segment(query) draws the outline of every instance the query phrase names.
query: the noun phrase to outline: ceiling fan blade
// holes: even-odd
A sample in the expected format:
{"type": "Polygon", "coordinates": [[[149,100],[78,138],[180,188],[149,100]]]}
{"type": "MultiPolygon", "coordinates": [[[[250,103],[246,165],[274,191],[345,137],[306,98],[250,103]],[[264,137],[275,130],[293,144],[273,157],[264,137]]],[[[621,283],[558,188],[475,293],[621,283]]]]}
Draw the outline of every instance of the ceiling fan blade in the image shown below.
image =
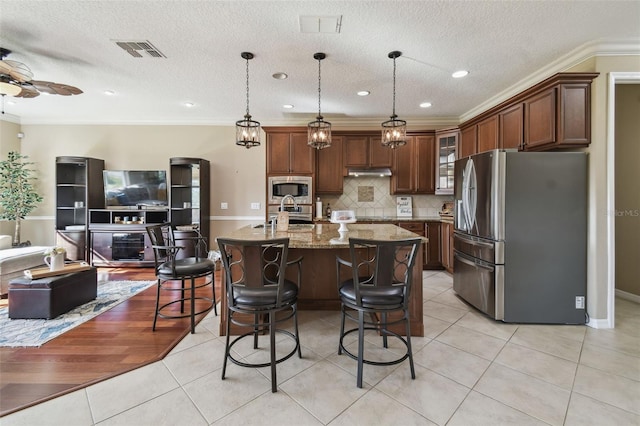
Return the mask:
{"type": "Polygon", "coordinates": [[[22,85],[22,91],[17,95],[15,95],[15,97],[26,98],[34,98],[40,95],[40,94],[35,88],[27,86],[28,85],[22,85]]]}
{"type": "Polygon", "coordinates": [[[11,76],[11,77],[20,82],[25,82],[29,81],[33,78],[33,74],[31,70],[24,64],[20,62],[9,60],[2,60],[0,63],[0,71],[11,76]]]}
{"type": "Polygon", "coordinates": [[[53,82],[45,81],[38,81],[34,80],[29,83],[34,86],[38,91],[50,94],[56,94],[65,96],[76,95],[83,93],[83,91],[73,86],[53,82]]]}

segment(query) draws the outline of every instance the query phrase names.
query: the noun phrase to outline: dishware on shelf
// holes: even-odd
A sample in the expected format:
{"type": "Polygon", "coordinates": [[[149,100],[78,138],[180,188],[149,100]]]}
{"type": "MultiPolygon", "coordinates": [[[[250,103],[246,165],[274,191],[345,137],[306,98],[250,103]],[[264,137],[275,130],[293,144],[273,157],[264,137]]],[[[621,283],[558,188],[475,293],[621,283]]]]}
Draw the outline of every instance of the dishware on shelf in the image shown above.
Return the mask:
{"type": "Polygon", "coordinates": [[[335,224],[339,224],[340,226],[338,230],[340,232],[348,232],[347,223],[354,223],[358,220],[356,220],[355,212],[352,210],[336,210],[331,212],[330,222],[335,224]]]}

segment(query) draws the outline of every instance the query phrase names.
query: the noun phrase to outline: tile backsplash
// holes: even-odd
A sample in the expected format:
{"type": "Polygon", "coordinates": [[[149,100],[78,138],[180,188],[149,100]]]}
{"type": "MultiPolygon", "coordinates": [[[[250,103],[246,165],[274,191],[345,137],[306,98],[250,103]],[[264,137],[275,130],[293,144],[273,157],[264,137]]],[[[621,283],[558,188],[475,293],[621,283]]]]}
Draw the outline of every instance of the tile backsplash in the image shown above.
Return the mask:
{"type": "MultiPolygon", "coordinates": [[[[345,177],[343,194],[339,196],[321,195],[324,209],[328,202],[333,210],[355,210],[357,216],[396,216],[396,195],[390,195],[390,177],[345,177]]],[[[452,201],[453,196],[429,195],[412,195],[413,216],[426,217],[431,216],[437,217],[444,203],[452,201]]]]}

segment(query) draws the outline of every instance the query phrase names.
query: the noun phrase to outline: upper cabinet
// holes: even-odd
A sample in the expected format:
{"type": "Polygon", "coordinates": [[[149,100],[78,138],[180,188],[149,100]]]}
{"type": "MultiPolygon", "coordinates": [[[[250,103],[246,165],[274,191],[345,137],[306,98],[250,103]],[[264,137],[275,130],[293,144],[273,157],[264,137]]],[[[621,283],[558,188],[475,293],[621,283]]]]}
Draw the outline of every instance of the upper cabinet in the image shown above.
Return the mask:
{"type": "Polygon", "coordinates": [[[435,193],[444,195],[453,194],[454,182],[454,165],[456,158],[456,154],[459,136],[459,130],[448,130],[436,132],[436,153],[435,158],[436,162],[435,167],[435,185],[436,183],[435,193]]]}
{"type": "Polygon", "coordinates": [[[284,128],[264,128],[266,135],[266,166],[267,174],[295,174],[310,175],[314,172],[315,150],[307,145],[307,131],[303,128],[284,128]]]}
{"type": "Polygon", "coordinates": [[[539,150],[562,147],[583,146],[589,145],[591,128],[590,119],[591,112],[590,99],[590,81],[582,81],[561,81],[532,98],[524,101],[524,149],[529,150],[539,150]]]}
{"type": "Polygon", "coordinates": [[[507,149],[523,149],[524,139],[523,125],[524,119],[524,103],[518,103],[510,107],[506,108],[498,113],[499,121],[499,132],[498,139],[500,143],[500,148],[507,149]]]}
{"type": "Polygon", "coordinates": [[[393,174],[391,178],[391,194],[435,194],[435,156],[436,152],[435,143],[436,138],[434,133],[419,134],[407,135],[407,145],[393,149],[389,149],[393,154],[393,174]]]}
{"type": "Polygon", "coordinates": [[[393,161],[392,150],[386,147],[382,146],[379,131],[376,136],[370,135],[350,135],[344,137],[344,167],[347,168],[353,167],[358,168],[388,168],[392,167],[393,161]]]}
{"type": "Polygon", "coordinates": [[[463,158],[477,153],[477,125],[473,124],[474,125],[462,125],[460,128],[460,137],[458,147],[458,158],[463,158]]]}
{"type": "Polygon", "coordinates": [[[316,154],[316,172],[315,187],[316,194],[343,194],[343,137],[334,135],[332,138],[332,143],[329,147],[319,150],[316,154]]]}
{"type": "Polygon", "coordinates": [[[484,113],[462,124],[459,145],[459,157],[464,157],[475,153],[497,148],[536,151],[573,147],[582,147],[590,145],[591,82],[599,73],[559,73],[528,89],[484,113]]]}

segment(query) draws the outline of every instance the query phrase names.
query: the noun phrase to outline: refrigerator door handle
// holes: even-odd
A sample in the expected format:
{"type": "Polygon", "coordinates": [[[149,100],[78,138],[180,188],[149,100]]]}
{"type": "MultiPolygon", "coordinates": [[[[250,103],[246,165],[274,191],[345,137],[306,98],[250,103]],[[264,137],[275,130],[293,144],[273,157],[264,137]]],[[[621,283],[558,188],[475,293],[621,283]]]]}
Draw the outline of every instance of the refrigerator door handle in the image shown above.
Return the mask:
{"type": "Polygon", "coordinates": [[[478,259],[471,259],[467,256],[460,252],[454,249],[454,253],[461,262],[473,267],[475,267],[487,270],[493,272],[495,268],[493,264],[488,263],[478,259]]]}
{"type": "Polygon", "coordinates": [[[464,169],[463,174],[462,192],[463,212],[465,220],[466,230],[472,231],[475,221],[477,202],[476,188],[477,182],[474,163],[472,158],[469,158],[464,169]]]}

